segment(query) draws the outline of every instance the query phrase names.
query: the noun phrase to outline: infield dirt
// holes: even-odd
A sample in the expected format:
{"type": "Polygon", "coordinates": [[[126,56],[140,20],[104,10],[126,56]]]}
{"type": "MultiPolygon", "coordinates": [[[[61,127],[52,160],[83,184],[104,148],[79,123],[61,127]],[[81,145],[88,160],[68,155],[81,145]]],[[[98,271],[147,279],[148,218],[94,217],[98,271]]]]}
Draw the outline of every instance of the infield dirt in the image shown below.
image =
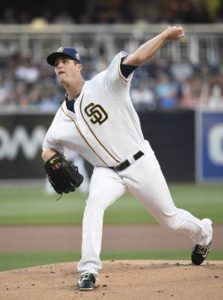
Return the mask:
{"type": "MultiPolygon", "coordinates": [[[[99,287],[93,291],[87,292],[81,292],[75,287],[79,276],[76,271],[76,262],[64,263],[40,266],[15,270],[0,272],[0,299],[9,300],[65,300],[84,299],[127,300],[158,300],[181,299],[202,300],[206,299],[215,300],[223,300],[223,261],[208,261],[200,266],[193,266],[190,261],[160,261],[142,260],[136,261],[130,260],[120,261],[104,261],[102,270],[99,275],[99,287]]],[[[76,226],[57,226],[9,227],[1,226],[0,231],[1,240],[0,247],[0,252],[50,251],[52,250],[65,251],[69,250],[80,251],[81,233],[81,228],[76,226]]],[[[105,226],[103,240],[103,250],[109,250],[126,249],[130,250],[161,249],[179,249],[191,247],[191,241],[180,235],[168,232],[156,225],[132,226],[105,226]]],[[[218,249],[223,249],[223,242],[222,235],[223,225],[214,225],[213,248],[218,249]]]]}
{"type": "Polygon", "coordinates": [[[75,271],[76,267],[76,263],[65,263],[34,267],[30,268],[0,272],[0,299],[9,300],[49,300],[100,299],[113,300],[118,299],[129,300],[166,299],[164,300],[175,299],[191,299],[202,300],[206,299],[217,300],[223,299],[223,263],[214,261],[210,262],[198,267],[191,265],[189,261],[104,261],[104,267],[99,276],[99,287],[92,291],[84,292],[79,291],[76,287],[76,283],[79,277],[75,271]]]}

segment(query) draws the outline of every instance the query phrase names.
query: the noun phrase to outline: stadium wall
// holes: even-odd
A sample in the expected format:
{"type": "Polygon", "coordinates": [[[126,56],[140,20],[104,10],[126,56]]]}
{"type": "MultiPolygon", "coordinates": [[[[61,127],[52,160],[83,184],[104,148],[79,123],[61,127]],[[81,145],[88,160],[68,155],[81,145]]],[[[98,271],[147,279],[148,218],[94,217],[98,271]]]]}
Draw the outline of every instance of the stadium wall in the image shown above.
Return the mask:
{"type": "MultiPolygon", "coordinates": [[[[162,169],[168,181],[181,182],[193,182],[195,179],[195,121],[194,119],[195,115],[194,111],[181,110],[183,111],[160,111],[140,112],[139,114],[144,135],[150,142],[159,160],[162,169]]],[[[47,114],[29,113],[18,113],[20,114],[9,113],[0,115],[0,179],[39,179],[44,177],[43,166],[40,156],[42,142],[48,128],[53,118],[52,112],[47,114]]],[[[90,173],[92,168],[87,164],[90,173]]]]}

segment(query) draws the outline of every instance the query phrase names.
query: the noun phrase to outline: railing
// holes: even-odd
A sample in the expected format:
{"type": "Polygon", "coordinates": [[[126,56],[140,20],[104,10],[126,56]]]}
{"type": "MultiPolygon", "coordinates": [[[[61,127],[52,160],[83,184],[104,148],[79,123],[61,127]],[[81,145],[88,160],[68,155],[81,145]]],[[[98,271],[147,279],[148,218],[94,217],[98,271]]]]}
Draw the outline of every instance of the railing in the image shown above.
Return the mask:
{"type": "MultiPolygon", "coordinates": [[[[56,49],[62,45],[70,45],[75,46],[84,57],[94,57],[96,60],[102,53],[109,61],[119,50],[124,50],[130,52],[145,41],[151,38],[165,28],[167,24],[153,25],[155,24],[95,25],[47,25],[41,23],[34,25],[1,25],[0,30],[0,57],[6,58],[18,51],[31,54],[35,62],[42,62],[48,53],[56,49]]],[[[221,54],[223,47],[223,24],[203,24],[199,25],[184,25],[186,36],[181,42],[169,43],[164,46],[160,52],[159,55],[172,61],[188,60],[194,64],[202,62],[206,62],[210,64],[217,64],[222,63],[223,59],[221,54]]]]}

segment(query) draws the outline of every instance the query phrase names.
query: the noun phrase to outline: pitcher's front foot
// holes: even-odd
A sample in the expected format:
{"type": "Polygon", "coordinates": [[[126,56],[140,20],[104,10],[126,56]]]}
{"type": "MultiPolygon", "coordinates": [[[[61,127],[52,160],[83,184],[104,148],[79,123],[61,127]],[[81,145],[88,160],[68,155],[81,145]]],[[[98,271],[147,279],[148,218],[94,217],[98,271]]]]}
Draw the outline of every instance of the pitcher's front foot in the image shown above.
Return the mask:
{"type": "Polygon", "coordinates": [[[78,282],[77,285],[80,290],[86,291],[90,290],[89,291],[94,289],[95,288],[96,278],[94,274],[93,273],[85,272],[83,273],[82,273],[78,282]]]}

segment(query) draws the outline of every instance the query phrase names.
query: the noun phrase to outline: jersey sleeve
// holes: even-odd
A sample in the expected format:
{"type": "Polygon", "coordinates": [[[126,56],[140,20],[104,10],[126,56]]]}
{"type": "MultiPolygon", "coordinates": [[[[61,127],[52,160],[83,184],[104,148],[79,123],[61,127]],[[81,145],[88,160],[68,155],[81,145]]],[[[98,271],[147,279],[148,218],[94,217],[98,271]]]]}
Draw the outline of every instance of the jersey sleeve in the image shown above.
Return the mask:
{"type": "Polygon", "coordinates": [[[54,119],[51,124],[46,134],[42,144],[42,150],[44,150],[48,148],[54,149],[55,150],[62,154],[64,154],[64,149],[57,141],[54,137],[55,123],[57,122],[57,118],[58,112],[57,113],[54,118],[54,119]]]}
{"type": "Polygon", "coordinates": [[[42,149],[44,150],[48,148],[53,149],[62,154],[64,154],[64,150],[63,147],[62,147],[54,141],[52,134],[52,127],[50,127],[47,132],[42,145],[42,149]]]}
{"type": "Polygon", "coordinates": [[[126,95],[126,93],[129,93],[130,85],[133,76],[132,72],[127,78],[122,74],[121,69],[121,63],[122,59],[129,55],[127,53],[123,51],[122,51],[115,56],[105,72],[105,84],[107,89],[114,95],[119,98],[126,95]]]}

